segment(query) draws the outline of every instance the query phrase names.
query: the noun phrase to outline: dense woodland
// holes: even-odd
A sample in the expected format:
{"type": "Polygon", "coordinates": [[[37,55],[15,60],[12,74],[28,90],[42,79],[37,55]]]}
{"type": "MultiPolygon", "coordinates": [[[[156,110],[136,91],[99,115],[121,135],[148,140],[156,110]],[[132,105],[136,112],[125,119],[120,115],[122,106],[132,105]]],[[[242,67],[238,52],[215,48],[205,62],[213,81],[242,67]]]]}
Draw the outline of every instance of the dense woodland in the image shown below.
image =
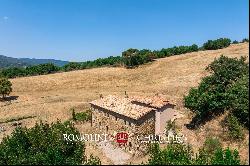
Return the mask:
{"type": "MultiPolygon", "coordinates": [[[[205,43],[200,48],[195,44],[188,46],[176,46],[169,48],[164,48],[160,50],[154,50],[144,49],[140,50],[131,48],[123,52],[122,51],[122,56],[111,56],[107,58],[99,58],[95,60],[91,61],[81,62],[71,62],[64,65],[60,67],[55,65],[52,63],[42,64],[25,67],[13,67],[0,70],[0,76],[11,78],[27,76],[41,75],[75,70],[79,70],[99,67],[104,66],[123,66],[127,68],[133,68],[146,63],[151,62],[155,59],[167,57],[186,53],[199,51],[200,50],[214,50],[223,48],[227,47],[231,44],[231,40],[227,38],[221,38],[216,40],[209,40],[205,43]]],[[[240,42],[248,42],[248,39],[244,39],[240,42]]]]}

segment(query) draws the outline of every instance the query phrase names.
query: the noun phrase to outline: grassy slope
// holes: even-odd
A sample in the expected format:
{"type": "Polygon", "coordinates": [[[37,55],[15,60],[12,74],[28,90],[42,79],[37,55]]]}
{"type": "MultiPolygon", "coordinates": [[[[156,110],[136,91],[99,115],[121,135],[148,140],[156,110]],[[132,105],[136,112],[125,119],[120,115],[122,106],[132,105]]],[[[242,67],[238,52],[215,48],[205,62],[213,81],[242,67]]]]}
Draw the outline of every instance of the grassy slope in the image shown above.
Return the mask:
{"type": "MultiPolygon", "coordinates": [[[[249,47],[247,43],[232,45],[227,48],[219,50],[205,51],[196,52],[160,59],[150,64],[143,65],[136,69],[112,68],[107,67],[62,73],[58,73],[49,75],[37,76],[12,79],[13,87],[13,96],[20,96],[10,103],[6,102],[0,102],[0,120],[24,116],[38,116],[33,120],[42,119],[50,122],[54,121],[58,118],[64,120],[68,119],[71,116],[70,107],[76,107],[80,110],[88,106],[87,103],[92,100],[98,98],[100,94],[106,95],[113,94],[124,95],[124,91],[127,91],[128,95],[138,94],[143,95],[158,93],[163,93],[168,98],[175,101],[179,110],[183,112],[182,101],[183,97],[191,87],[197,86],[202,77],[208,74],[204,70],[209,63],[222,54],[231,57],[249,56],[249,47]]],[[[191,132],[184,129],[193,144],[197,143],[197,147],[202,143],[199,139],[207,133],[198,131],[191,132]]],[[[182,123],[188,122],[191,119],[185,118],[182,123]]],[[[27,125],[31,125],[32,121],[28,120],[27,125]]]]}

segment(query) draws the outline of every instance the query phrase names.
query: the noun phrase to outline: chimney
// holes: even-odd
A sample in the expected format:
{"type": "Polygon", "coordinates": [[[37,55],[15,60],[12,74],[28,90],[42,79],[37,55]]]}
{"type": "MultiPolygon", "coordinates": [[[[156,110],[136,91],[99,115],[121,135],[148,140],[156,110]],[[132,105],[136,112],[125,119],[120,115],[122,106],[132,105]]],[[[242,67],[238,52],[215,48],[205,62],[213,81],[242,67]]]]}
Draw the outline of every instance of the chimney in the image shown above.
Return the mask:
{"type": "Polygon", "coordinates": [[[128,98],[127,92],[125,90],[125,98],[128,98]]]}

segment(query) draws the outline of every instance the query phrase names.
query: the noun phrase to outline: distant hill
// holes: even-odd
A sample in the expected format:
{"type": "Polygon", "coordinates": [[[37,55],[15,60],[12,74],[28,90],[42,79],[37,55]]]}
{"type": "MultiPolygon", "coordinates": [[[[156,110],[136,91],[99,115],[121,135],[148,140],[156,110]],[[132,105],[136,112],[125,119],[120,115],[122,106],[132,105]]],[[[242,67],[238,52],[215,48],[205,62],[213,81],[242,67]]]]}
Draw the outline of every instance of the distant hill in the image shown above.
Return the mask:
{"type": "Polygon", "coordinates": [[[37,59],[31,58],[33,59],[27,58],[20,58],[18,59],[25,63],[32,65],[42,64],[47,63],[52,63],[58,66],[62,66],[70,62],[66,61],[65,61],[50,59],[37,59]]]}
{"type": "Polygon", "coordinates": [[[31,58],[33,59],[27,58],[15,58],[9,57],[2,55],[0,55],[0,68],[18,67],[23,67],[33,65],[35,65],[47,63],[52,63],[58,66],[62,66],[68,63],[68,61],[64,61],[51,59],[37,59],[31,58]]]}
{"type": "Polygon", "coordinates": [[[15,67],[19,67],[28,66],[28,64],[16,58],[8,57],[1,55],[0,56],[0,68],[15,67]]]}

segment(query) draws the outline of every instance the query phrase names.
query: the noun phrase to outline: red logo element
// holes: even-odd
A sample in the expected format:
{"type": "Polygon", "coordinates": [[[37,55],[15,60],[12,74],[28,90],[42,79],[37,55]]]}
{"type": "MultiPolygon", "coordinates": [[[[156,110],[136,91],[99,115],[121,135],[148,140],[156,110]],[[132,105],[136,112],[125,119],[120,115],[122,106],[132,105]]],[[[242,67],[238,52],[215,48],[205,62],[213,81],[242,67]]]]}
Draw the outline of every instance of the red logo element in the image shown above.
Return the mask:
{"type": "Polygon", "coordinates": [[[116,138],[116,142],[120,145],[118,146],[122,145],[126,145],[128,140],[128,134],[124,132],[120,132],[122,133],[117,133],[115,137],[116,138]]]}

